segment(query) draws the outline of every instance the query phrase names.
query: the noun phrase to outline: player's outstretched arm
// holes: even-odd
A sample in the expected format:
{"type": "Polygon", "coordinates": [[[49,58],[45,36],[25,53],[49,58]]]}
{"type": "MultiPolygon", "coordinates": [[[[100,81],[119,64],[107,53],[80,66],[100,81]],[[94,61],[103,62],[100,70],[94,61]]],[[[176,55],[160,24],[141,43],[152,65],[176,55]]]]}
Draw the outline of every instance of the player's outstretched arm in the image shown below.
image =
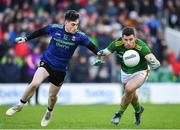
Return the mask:
{"type": "Polygon", "coordinates": [[[99,60],[97,57],[96,59],[93,63],[92,65],[95,66],[99,66],[104,64],[106,62],[102,60],[99,60]]]}
{"type": "Polygon", "coordinates": [[[46,28],[48,27],[44,27],[44,28],[39,29],[35,31],[26,37],[17,37],[15,40],[16,43],[23,43],[29,40],[39,37],[39,36],[46,35],[46,28]]]}
{"type": "Polygon", "coordinates": [[[98,56],[108,56],[112,53],[106,48],[102,50],[101,49],[98,53],[98,56]]]}
{"type": "Polygon", "coordinates": [[[99,51],[99,47],[98,49],[94,44],[90,42],[87,46],[87,48],[91,51],[92,51],[96,56],[99,51]]]}
{"type": "Polygon", "coordinates": [[[103,50],[101,50],[97,53],[98,57],[97,58],[94,62],[93,65],[96,66],[103,65],[104,64],[106,59],[111,53],[107,48],[103,50]]]}
{"type": "Polygon", "coordinates": [[[160,67],[160,63],[152,53],[149,54],[145,56],[145,57],[148,62],[150,65],[151,69],[156,69],[160,67]]]}
{"type": "Polygon", "coordinates": [[[109,57],[107,56],[111,55],[111,52],[106,48],[102,50],[101,50],[97,53],[99,61],[100,60],[104,61],[109,57]]]}

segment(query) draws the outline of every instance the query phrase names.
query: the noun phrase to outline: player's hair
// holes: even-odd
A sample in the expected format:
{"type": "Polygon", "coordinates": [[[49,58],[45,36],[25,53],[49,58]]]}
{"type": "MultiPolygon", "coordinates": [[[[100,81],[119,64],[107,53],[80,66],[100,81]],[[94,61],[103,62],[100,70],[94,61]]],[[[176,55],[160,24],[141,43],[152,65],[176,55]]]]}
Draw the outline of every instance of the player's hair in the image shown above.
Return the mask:
{"type": "Polygon", "coordinates": [[[75,20],[79,19],[80,16],[78,12],[74,10],[68,10],[65,14],[65,20],[71,21],[75,21],[75,20]]]}
{"type": "Polygon", "coordinates": [[[125,27],[124,29],[123,27],[122,34],[122,38],[124,35],[128,36],[132,35],[136,36],[136,29],[133,27],[125,27]]]}

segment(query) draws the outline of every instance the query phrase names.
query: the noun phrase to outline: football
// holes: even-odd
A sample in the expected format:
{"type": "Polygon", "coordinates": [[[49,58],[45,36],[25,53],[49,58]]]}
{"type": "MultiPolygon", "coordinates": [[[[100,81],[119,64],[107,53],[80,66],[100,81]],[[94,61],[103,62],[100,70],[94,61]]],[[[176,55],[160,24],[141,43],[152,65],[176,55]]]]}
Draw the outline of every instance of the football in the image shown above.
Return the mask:
{"type": "Polygon", "coordinates": [[[123,55],[123,61],[125,65],[129,67],[133,67],[137,65],[138,65],[139,61],[140,61],[140,57],[137,51],[133,50],[130,50],[126,51],[123,55]]]}

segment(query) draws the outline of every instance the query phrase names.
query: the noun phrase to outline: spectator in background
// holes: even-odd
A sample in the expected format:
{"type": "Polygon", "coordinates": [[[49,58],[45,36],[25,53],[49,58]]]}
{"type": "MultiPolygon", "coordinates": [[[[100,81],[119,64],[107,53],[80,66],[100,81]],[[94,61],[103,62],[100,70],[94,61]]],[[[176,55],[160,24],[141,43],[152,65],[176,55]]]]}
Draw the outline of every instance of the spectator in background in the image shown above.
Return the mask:
{"type": "Polygon", "coordinates": [[[106,64],[103,64],[105,65],[99,67],[97,73],[95,81],[99,83],[107,83],[111,82],[111,66],[110,62],[106,62],[106,64]]]}
{"type": "Polygon", "coordinates": [[[71,9],[78,11],[82,8],[80,1],[81,0],[72,0],[72,2],[70,8],[71,9]]]}
{"type": "MultiPolygon", "coordinates": [[[[134,26],[137,28],[141,38],[148,43],[148,46],[152,49],[154,53],[160,61],[163,61],[164,57],[163,55],[164,51],[163,47],[164,41],[159,39],[158,36],[159,31],[164,32],[164,27],[169,25],[172,29],[180,30],[180,1],[178,0],[124,0],[70,0],[31,0],[33,1],[25,0],[18,0],[18,2],[15,0],[0,0],[0,58],[7,54],[8,50],[13,47],[14,36],[20,35],[23,36],[24,32],[31,32],[36,29],[53,22],[61,24],[63,23],[63,16],[64,12],[71,8],[75,8],[81,12],[82,12],[81,23],[80,28],[85,32],[90,35],[95,35],[93,37],[102,48],[108,44],[106,41],[118,38],[121,33],[119,30],[124,26],[134,26]],[[99,25],[100,25],[102,29],[99,29],[99,25]]],[[[30,41],[29,52],[24,56],[26,57],[32,50],[38,46],[42,52],[47,49],[48,43],[49,38],[40,38],[42,39],[34,40],[30,41]]],[[[16,57],[23,61],[25,57],[19,57],[16,51],[16,57]]],[[[89,55],[85,54],[87,61],[88,61],[89,55]]],[[[20,67],[22,68],[22,64],[20,67]]]]}
{"type": "Polygon", "coordinates": [[[151,70],[151,74],[149,76],[147,80],[147,82],[155,83],[159,82],[159,77],[158,70],[151,70]]]}
{"type": "Polygon", "coordinates": [[[97,12],[97,7],[96,6],[98,5],[96,5],[94,0],[88,0],[88,3],[85,8],[87,12],[87,13],[90,17],[92,14],[97,12]]]}
{"type": "Polygon", "coordinates": [[[11,23],[8,27],[9,36],[10,46],[13,47],[14,45],[14,43],[16,36],[14,24],[11,23]]]}
{"type": "Polygon", "coordinates": [[[119,83],[120,81],[121,83],[121,69],[119,68],[121,68],[120,64],[116,64],[115,73],[115,82],[119,83]]]}
{"type": "Polygon", "coordinates": [[[79,61],[74,65],[73,71],[71,77],[71,81],[75,83],[78,83],[89,82],[89,69],[88,65],[89,67],[86,57],[82,56],[79,56],[77,60],[79,61]]]}
{"type": "Polygon", "coordinates": [[[140,4],[139,15],[142,16],[146,16],[150,15],[155,14],[157,13],[157,9],[155,5],[154,6],[154,1],[150,0],[140,0],[140,4]]]}
{"type": "Polygon", "coordinates": [[[49,0],[49,3],[46,4],[45,9],[49,14],[54,15],[55,15],[57,11],[57,7],[56,4],[57,6],[56,0],[49,0]]]}
{"type": "Polygon", "coordinates": [[[6,31],[3,35],[3,39],[4,40],[0,41],[0,61],[2,57],[7,53],[10,48],[10,38],[8,33],[6,31]]]}
{"type": "Polygon", "coordinates": [[[4,57],[5,63],[1,65],[1,69],[0,70],[1,70],[1,74],[3,74],[2,78],[1,76],[2,80],[1,78],[0,81],[2,81],[2,83],[19,83],[20,81],[20,70],[19,66],[14,63],[14,56],[10,54],[8,54],[4,57]]]}
{"type": "Polygon", "coordinates": [[[26,43],[22,44],[16,44],[14,48],[14,49],[16,56],[23,58],[24,58],[29,55],[30,51],[30,48],[28,44],[26,43]]]}
{"type": "Polygon", "coordinates": [[[110,15],[110,19],[115,18],[118,14],[118,9],[116,5],[115,7],[115,2],[113,0],[109,0],[107,4],[106,13],[109,17],[110,15]]]}
{"type": "Polygon", "coordinates": [[[106,66],[101,66],[103,67],[99,67],[96,77],[96,80],[94,80],[98,83],[109,83],[111,81],[111,77],[109,76],[111,76],[109,72],[109,68],[106,66]]]}
{"type": "Polygon", "coordinates": [[[180,62],[177,61],[175,56],[174,52],[168,49],[167,48],[166,53],[168,57],[168,63],[172,66],[173,74],[177,79],[180,75],[179,76],[180,72],[180,62]]]}
{"type": "Polygon", "coordinates": [[[112,41],[112,37],[108,34],[111,32],[110,28],[111,30],[110,26],[106,26],[105,28],[105,25],[101,24],[99,24],[98,27],[98,32],[96,36],[96,39],[100,48],[104,48],[112,41]],[[105,30],[106,29],[108,30],[105,30]]]}
{"type": "Polygon", "coordinates": [[[169,26],[173,28],[175,28],[180,27],[180,17],[179,13],[180,9],[179,10],[180,4],[179,0],[175,0],[175,2],[171,0],[169,0],[164,4],[166,4],[165,7],[166,5],[165,10],[166,8],[166,13],[168,17],[167,16],[169,26]]]}
{"type": "Polygon", "coordinates": [[[158,74],[156,75],[159,75],[159,80],[157,81],[162,82],[173,82],[174,78],[173,74],[172,67],[169,65],[167,60],[163,60],[161,66],[158,70],[158,74]]]}
{"type": "Polygon", "coordinates": [[[154,53],[156,48],[156,53],[155,53],[160,62],[162,62],[165,58],[167,61],[167,56],[165,56],[165,52],[168,47],[166,41],[165,40],[165,36],[164,38],[163,32],[158,31],[157,36],[157,40],[155,44],[153,46],[154,53]]]}

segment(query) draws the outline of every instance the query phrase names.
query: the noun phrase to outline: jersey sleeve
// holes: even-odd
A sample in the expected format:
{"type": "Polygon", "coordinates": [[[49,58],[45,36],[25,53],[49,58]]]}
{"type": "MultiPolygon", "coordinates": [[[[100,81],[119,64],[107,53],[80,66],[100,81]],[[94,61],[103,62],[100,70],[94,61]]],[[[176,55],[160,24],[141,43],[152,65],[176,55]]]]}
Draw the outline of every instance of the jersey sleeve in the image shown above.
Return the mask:
{"type": "Polygon", "coordinates": [[[115,50],[116,52],[116,41],[114,41],[111,43],[110,44],[107,48],[112,54],[115,50]]]}
{"type": "Polygon", "coordinates": [[[141,40],[142,44],[142,48],[140,52],[141,54],[141,55],[145,57],[147,55],[151,53],[151,51],[147,45],[147,44],[142,41],[141,40]]]}
{"type": "Polygon", "coordinates": [[[46,28],[45,32],[47,35],[51,35],[51,33],[58,29],[62,29],[63,27],[63,25],[55,24],[49,24],[46,28]]]}
{"type": "Polygon", "coordinates": [[[80,37],[81,39],[79,44],[83,46],[88,46],[91,42],[91,41],[87,35],[83,33],[79,34],[82,36],[80,37]]]}
{"type": "Polygon", "coordinates": [[[50,31],[51,33],[53,29],[52,25],[54,24],[51,24],[47,25],[45,32],[47,35],[50,35],[50,31]]]}

